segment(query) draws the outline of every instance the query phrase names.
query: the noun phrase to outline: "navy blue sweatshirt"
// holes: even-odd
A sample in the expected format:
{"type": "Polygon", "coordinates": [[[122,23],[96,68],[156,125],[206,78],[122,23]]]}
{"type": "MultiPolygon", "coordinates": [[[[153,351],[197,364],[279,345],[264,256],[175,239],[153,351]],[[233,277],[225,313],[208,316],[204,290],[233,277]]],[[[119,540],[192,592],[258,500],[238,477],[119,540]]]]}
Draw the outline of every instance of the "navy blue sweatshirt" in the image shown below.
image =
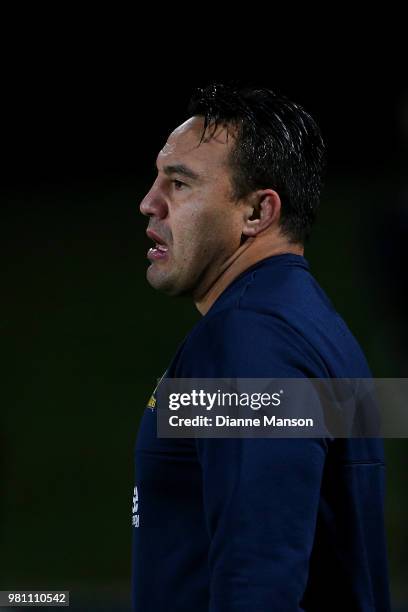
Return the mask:
{"type": "MultiPolygon", "coordinates": [[[[390,611],[384,516],[384,453],[381,439],[276,438],[272,439],[234,438],[168,439],[156,437],[156,410],[145,408],[136,443],[136,479],[133,502],[133,543],[132,588],[133,610],[140,612],[345,612],[386,612],[390,611]]],[[[251,378],[328,377],[349,378],[370,377],[370,372],[359,345],[310,272],[307,261],[299,255],[287,254],[266,258],[239,276],[221,295],[182,343],[165,376],[179,378],[251,378]]]]}

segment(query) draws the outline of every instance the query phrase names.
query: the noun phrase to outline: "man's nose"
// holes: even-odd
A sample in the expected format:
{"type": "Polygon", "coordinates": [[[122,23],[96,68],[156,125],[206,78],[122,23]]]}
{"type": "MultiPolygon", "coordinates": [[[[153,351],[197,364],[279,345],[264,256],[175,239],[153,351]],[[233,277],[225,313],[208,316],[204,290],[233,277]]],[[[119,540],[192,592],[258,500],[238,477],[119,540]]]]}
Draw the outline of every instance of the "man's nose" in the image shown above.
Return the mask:
{"type": "Polygon", "coordinates": [[[168,207],[165,199],[158,188],[154,184],[152,187],[143,199],[140,205],[140,210],[143,215],[150,216],[154,216],[162,219],[166,217],[168,212],[168,207]]]}

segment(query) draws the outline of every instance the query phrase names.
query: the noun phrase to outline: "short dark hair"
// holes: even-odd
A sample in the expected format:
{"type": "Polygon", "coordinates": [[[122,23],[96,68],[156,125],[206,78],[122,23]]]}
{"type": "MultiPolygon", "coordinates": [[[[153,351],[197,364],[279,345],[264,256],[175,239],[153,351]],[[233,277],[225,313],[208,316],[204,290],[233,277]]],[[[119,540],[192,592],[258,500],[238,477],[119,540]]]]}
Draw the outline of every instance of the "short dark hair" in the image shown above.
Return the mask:
{"type": "Polygon", "coordinates": [[[190,116],[203,116],[205,120],[202,139],[208,127],[213,126],[215,132],[218,125],[235,127],[235,143],[230,155],[232,174],[233,197],[238,200],[257,189],[271,188],[277,191],[282,201],[281,218],[281,230],[291,241],[303,243],[309,236],[319,203],[326,158],[325,147],[319,128],[311,116],[298,104],[268,89],[240,88],[227,84],[214,83],[204,88],[198,88],[191,98],[188,109],[190,116]]]}

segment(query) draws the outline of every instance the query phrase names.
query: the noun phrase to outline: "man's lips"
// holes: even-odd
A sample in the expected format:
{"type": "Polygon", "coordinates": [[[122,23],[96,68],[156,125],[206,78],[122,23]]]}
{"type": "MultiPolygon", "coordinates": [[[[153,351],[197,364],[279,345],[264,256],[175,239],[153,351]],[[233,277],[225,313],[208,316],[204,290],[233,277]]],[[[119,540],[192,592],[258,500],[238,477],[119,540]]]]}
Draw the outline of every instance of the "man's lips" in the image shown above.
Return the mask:
{"type": "Polygon", "coordinates": [[[166,246],[166,243],[164,239],[158,234],[154,231],[150,229],[147,229],[146,233],[148,237],[152,240],[153,240],[158,244],[166,246]]]}
{"type": "Polygon", "coordinates": [[[148,259],[154,260],[154,261],[166,259],[168,255],[168,247],[165,242],[164,239],[151,229],[148,229],[146,232],[147,236],[156,243],[155,247],[150,248],[147,254],[148,259]]]}

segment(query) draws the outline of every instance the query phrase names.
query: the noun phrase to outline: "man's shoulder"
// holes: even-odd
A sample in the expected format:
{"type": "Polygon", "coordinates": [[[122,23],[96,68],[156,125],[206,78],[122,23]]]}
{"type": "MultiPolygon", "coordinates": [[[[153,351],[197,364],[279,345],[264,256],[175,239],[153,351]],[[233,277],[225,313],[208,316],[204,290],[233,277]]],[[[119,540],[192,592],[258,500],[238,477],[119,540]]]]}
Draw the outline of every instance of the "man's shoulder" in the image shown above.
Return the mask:
{"type": "Polygon", "coordinates": [[[243,346],[248,343],[267,332],[270,338],[281,331],[285,327],[289,330],[289,326],[280,316],[278,310],[272,310],[264,311],[255,307],[250,307],[240,304],[234,304],[210,313],[203,317],[191,331],[186,340],[186,343],[196,346],[202,342],[206,342],[210,339],[212,343],[221,344],[238,343],[243,346]]]}
{"type": "Polygon", "coordinates": [[[207,376],[244,376],[273,377],[296,371],[310,377],[364,377],[370,374],[364,355],[356,339],[327,296],[310,272],[303,259],[293,256],[276,261],[272,258],[247,271],[225,291],[189,334],[177,359],[178,371],[189,372],[186,376],[196,376],[195,371],[208,372],[207,376]]]}
{"type": "MultiPolygon", "coordinates": [[[[260,312],[255,309],[236,306],[217,310],[204,317],[189,334],[177,359],[178,376],[212,376],[216,377],[229,376],[247,376],[270,377],[288,375],[290,371],[300,369],[311,373],[313,359],[317,360],[317,355],[312,355],[313,350],[296,330],[277,314],[270,312],[260,312]]],[[[315,371],[312,375],[319,375],[315,371]]]]}
{"type": "Polygon", "coordinates": [[[362,377],[369,376],[370,372],[364,355],[357,341],[340,316],[333,310],[316,309],[314,316],[310,310],[302,308],[302,304],[269,303],[260,308],[243,300],[240,305],[229,306],[210,313],[204,317],[189,334],[178,357],[178,363],[186,370],[192,373],[187,375],[195,376],[195,370],[204,372],[208,370],[208,376],[247,376],[270,377],[288,375],[292,370],[311,377],[362,377]]]}

